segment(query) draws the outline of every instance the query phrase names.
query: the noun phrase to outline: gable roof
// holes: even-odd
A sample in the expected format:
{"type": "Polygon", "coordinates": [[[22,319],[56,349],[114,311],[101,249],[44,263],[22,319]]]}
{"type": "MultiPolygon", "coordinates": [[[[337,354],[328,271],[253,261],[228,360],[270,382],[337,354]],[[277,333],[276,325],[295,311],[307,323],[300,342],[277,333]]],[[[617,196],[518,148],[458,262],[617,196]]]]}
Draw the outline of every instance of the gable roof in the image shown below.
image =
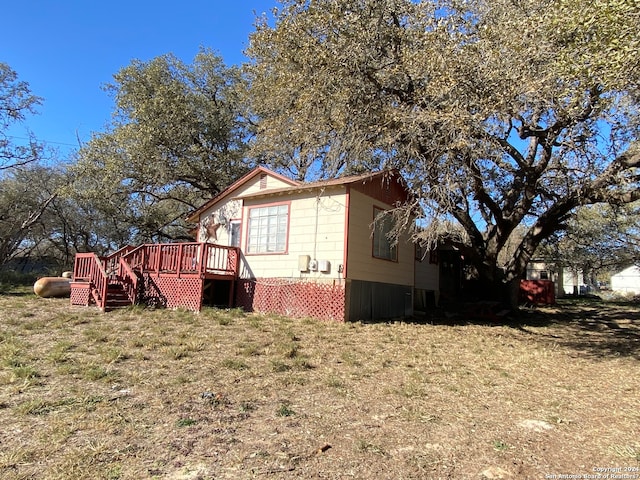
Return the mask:
{"type": "Polygon", "coordinates": [[[342,186],[348,186],[391,205],[393,198],[405,200],[410,196],[406,184],[397,170],[385,170],[356,175],[344,176],[338,178],[305,183],[294,180],[272,171],[264,167],[259,166],[250,171],[224,190],[187,216],[187,222],[196,222],[202,212],[206,211],[217,203],[229,197],[243,185],[257,176],[263,174],[269,175],[282,181],[290,186],[262,190],[257,192],[249,193],[232,198],[241,200],[274,196],[280,196],[342,186]],[[380,188],[386,182],[387,189],[380,188]],[[381,182],[376,185],[376,181],[381,182]]]}
{"type": "Polygon", "coordinates": [[[298,182],[294,186],[263,190],[258,192],[249,193],[236,197],[239,199],[248,199],[265,197],[270,196],[280,196],[295,193],[310,192],[315,190],[339,186],[349,186],[354,187],[364,193],[370,193],[370,187],[375,187],[375,181],[378,180],[381,182],[388,181],[390,185],[394,179],[403,193],[405,198],[408,197],[408,191],[402,178],[396,170],[382,170],[384,171],[370,172],[365,174],[346,176],[332,179],[306,183],[298,182]]]}
{"type": "Polygon", "coordinates": [[[197,221],[200,214],[222,200],[228,197],[242,185],[261,174],[265,174],[271,176],[291,185],[291,186],[300,185],[300,182],[291,179],[261,166],[258,166],[241,177],[228,187],[219,193],[210,200],[206,202],[201,206],[189,214],[186,220],[189,222],[193,222],[197,221]]]}

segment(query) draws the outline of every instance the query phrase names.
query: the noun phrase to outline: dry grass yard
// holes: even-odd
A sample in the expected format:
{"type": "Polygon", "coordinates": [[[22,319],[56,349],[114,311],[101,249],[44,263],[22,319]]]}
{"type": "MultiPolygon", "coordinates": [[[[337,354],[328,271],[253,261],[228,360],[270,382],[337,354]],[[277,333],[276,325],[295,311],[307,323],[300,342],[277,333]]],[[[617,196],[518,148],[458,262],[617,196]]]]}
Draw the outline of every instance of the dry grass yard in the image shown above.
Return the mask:
{"type": "Polygon", "coordinates": [[[368,479],[504,479],[591,478],[627,474],[627,478],[640,478],[640,306],[592,302],[562,303],[556,307],[527,312],[519,326],[491,326],[435,317],[412,323],[338,324],[210,309],[198,314],[181,311],[130,309],[103,314],[95,309],[69,306],[69,299],[44,299],[20,292],[0,295],[0,478],[7,479],[368,479]]]}

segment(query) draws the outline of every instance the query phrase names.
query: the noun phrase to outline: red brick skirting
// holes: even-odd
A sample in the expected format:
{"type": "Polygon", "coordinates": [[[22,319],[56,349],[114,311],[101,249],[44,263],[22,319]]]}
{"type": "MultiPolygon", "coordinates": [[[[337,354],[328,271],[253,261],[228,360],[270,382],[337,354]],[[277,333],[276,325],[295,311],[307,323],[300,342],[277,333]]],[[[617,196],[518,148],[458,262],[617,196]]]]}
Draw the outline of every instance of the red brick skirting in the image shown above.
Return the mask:
{"type": "Polygon", "coordinates": [[[345,289],[344,284],[332,284],[305,282],[293,279],[267,278],[254,280],[242,280],[237,281],[236,298],[236,305],[246,310],[267,313],[273,313],[297,318],[308,317],[324,320],[345,321],[345,289]]]}

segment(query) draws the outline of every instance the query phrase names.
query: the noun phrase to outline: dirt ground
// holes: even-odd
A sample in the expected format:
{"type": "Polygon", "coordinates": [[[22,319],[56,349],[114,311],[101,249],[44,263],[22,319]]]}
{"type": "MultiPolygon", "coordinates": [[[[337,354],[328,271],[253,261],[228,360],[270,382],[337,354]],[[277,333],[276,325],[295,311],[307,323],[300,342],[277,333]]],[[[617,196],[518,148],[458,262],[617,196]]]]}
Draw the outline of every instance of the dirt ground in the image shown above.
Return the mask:
{"type": "Polygon", "coordinates": [[[93,308],[71,307],[67,299],[43,299],[27,293],[0,295],[0,478],[191,479],[463,479],[640,478],[640,306],[596,301],[562,302],[556,306],[523,311],[520,321],[502,325],[480,324],[440,312],[408,322],[338,324],[212,309],[199,313],[132,308],[103,314],[93,308]]]}

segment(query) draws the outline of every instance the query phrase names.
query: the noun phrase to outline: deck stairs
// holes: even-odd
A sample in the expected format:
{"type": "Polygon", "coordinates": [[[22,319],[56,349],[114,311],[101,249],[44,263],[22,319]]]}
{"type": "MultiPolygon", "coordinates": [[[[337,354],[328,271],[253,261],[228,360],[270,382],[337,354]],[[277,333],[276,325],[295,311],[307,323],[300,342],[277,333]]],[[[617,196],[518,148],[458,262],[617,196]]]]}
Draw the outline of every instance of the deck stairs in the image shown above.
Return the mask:
{"type": "Polygon", "coordinates": [[[78,305],[95,305],[103,311],[126,307],[144,301],[144,291],[145,279],[174,279],[237,278],[239,252],[238,248],[196,242],[192,243],[162,244],[144,244],[136,247],[128,245],[105,257],[98,256],[94,253],[76,253],[71,290],[71,303],[78,305]]]}
{"type": "Polygon", "coordinates": [[[108,311],[126,307],[133,305],[134,301],[130,298],[120,282],[113,283],[109,283],[107,287],[107,293],[105,301],[105,310],[108,311]]]}

